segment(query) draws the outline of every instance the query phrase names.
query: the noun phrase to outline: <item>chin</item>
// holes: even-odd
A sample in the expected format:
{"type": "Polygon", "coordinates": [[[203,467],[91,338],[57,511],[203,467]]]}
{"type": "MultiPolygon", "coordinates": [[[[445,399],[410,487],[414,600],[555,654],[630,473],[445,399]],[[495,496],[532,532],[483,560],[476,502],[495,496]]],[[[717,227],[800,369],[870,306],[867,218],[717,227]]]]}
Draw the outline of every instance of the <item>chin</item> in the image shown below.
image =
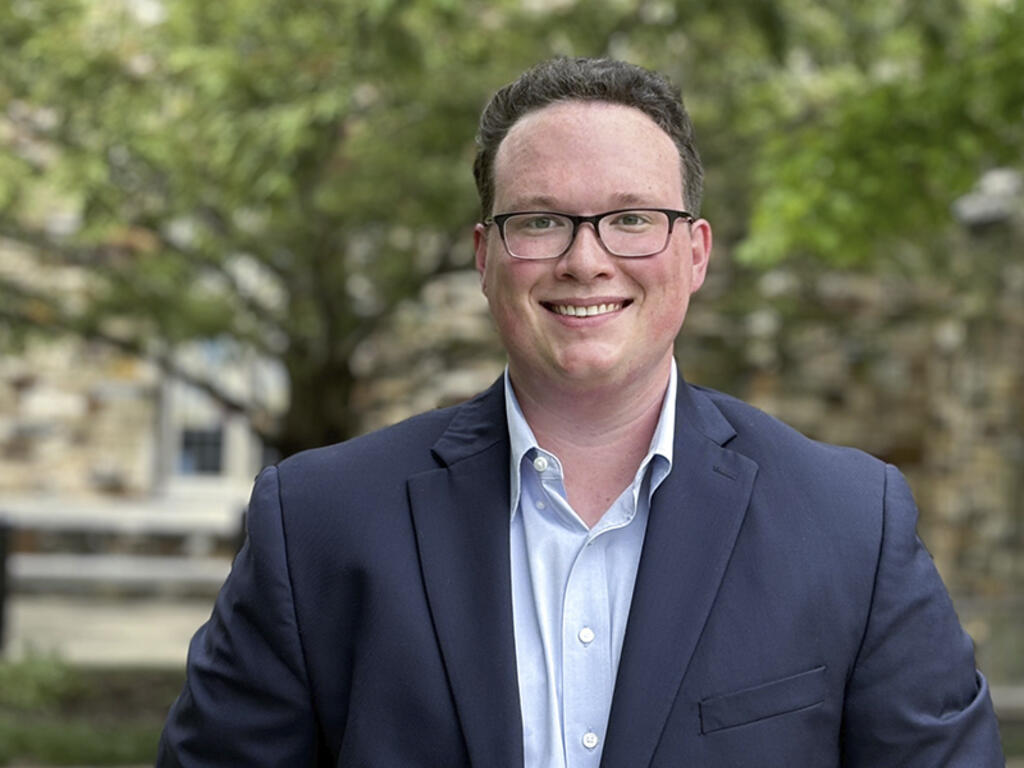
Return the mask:
{"type": "Polygon", "coordinates": [[[610,384],[621,386],[634,384],[639,380],[649,380],[653,381],[659,377],[662,371],[667,372],[671,355],[654,359],[640,358],[618,354],[614,355],[581,355],[563,358],[558,368],[565,380],[580,384],[582,389],[606,386],[610,384]]]}
{"type": "Polygon", "coordinates": [[[600,386],[621,377],[627,366],[618,359],[611,360],[605,359],[579,359],[570,361],[566,361],[559,367],[563,377],[567,380],[586,386],[600,386]]]}

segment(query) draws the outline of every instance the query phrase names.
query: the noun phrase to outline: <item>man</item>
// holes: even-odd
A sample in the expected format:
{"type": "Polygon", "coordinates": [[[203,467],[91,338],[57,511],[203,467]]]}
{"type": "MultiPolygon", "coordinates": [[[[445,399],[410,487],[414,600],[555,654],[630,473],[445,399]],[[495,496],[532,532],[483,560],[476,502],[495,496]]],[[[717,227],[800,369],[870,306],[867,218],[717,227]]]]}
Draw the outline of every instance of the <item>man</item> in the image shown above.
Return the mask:
{"type": "Polygon", "coordinates": [[[293,766],[520,767],[750,766],[754,768],[1002,766],[1002,756],[988,689],[930,558],[916,537],[914,504],[900,473],[861,453],[815,443],[741,402],[685,383],[675,370],[672,348],[692,295],[704,281],[711,249],[711,226],[698,216],[702,171],[679,95],[661,76],[621,62],[560,59],[541,64],[495,95],[482,117],[475,169],[484,215],[475,232],[476,265],[509,360],[505,376],[476,399],[346,443],[294,456],[259,476],[248,514],[248,539],[208,621],[191,644],[186,687],[170,713],[158,762],[164,766],[293,766]]]}

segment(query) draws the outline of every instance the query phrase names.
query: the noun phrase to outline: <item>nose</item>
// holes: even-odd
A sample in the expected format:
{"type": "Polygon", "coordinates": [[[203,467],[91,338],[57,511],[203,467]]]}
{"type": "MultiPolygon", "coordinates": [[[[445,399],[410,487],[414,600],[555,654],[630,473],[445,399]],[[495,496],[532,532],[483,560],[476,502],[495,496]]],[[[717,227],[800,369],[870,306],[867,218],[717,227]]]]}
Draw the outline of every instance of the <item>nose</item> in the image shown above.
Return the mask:
{"type": "Polygon", "coordinates": [[[613,263],[614,257],[605,250],[598,237],[597,231],[591,223],[588,222],[581,224],[569,249],[558,260],[555,273],[561,278],[578,280],[584,282],[610,275],[614,267],[613,263]]]}

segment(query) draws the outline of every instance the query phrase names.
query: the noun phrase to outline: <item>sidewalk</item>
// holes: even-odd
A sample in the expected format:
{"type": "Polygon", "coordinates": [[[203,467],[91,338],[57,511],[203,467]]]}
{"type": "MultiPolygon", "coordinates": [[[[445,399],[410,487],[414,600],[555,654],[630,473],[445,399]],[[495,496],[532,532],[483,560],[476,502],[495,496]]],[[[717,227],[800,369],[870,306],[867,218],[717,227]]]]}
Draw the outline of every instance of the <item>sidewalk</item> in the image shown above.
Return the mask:
{"type": "Polygon", "coordinates": [[[199,626],[210,616],[213,598],[191,599],[171,599],[167,598],[133,599],[102,597],[67,597],[17,594],[10,596],[7,608],[7,629],[3,658],[13,661],[31,653],[44,655],[53,654],[70,663],[89,665],[126,665],[184,667],[189,639],[199,626]]]}

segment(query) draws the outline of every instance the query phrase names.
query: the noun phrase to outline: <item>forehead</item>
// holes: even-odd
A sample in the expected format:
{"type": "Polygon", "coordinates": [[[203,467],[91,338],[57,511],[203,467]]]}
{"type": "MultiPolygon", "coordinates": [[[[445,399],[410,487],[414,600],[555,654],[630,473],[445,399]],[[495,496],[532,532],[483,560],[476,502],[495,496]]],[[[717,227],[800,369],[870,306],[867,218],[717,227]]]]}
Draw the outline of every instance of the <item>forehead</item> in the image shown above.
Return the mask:
{"type": "Polygon", "coordinates": [[[496,210],[520,209],[533,201],[555,204],[566,210],[592,208],[597,211],[614,199],[633,200],[657,207],[680,206],[682,201],[682,172],[678,152],[671,138],[648,116],[636,108],[605,102],[568,101],[554,104],[527,114],[512,126],[495,155],[494,168],[496,210]]]}

